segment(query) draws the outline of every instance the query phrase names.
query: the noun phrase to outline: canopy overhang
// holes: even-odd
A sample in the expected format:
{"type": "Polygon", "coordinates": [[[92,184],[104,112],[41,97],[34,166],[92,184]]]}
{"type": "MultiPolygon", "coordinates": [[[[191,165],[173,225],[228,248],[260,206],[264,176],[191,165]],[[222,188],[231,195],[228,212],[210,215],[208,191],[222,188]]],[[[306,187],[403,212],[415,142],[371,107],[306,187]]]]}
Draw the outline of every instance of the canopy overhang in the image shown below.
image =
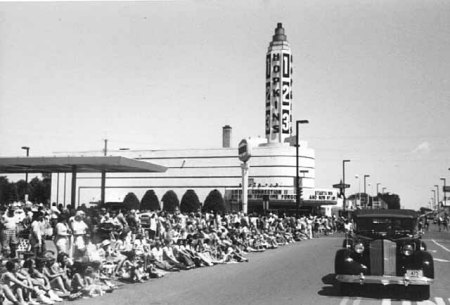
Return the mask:
{"type": "Polygon", "coordinates": [[[78,173],[113,172],[165,172],[168,168],[158,165],[143,161],[117,156],[90,157],[74,156],[67,157],[22,157],[0,158],[0,173],[56,173],[73,172],[74,167],[78,173]]]}
{"type": "Polygon", "coordinates": [[[168,169],[166,167],[143,161],[117,156],[88,157],[80,156],[69,156],[65,157],[20,157],[0,158],[0,173],[12,174],[23,173],[72,173],[71,194],[71,204],[75,207],[76,187],[76,179],[77,173],[101,173],[101,202],[104,203],[105,199],[105,187],[106,173],[117,172],[164,172],[168,169]]]}

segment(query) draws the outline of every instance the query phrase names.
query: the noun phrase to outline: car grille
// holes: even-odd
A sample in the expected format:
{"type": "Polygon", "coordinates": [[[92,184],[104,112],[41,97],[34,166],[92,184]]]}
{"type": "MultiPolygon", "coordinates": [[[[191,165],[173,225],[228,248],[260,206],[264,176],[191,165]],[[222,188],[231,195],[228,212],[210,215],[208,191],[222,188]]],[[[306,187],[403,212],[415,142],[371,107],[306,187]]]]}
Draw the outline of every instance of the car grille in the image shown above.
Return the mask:
{"type": "Polygon", "coordinates": [[[389,240],[375,240],[370,243],[370,269],[372,275],[396,275],[396,243],[389,240]]]}

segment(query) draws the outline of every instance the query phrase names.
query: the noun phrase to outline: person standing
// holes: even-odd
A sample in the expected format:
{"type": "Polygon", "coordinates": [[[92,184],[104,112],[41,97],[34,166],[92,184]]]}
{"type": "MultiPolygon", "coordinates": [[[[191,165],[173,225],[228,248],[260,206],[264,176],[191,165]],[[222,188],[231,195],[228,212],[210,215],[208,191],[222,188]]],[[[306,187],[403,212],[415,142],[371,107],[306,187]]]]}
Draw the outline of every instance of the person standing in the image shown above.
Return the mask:
{"type": "Polygon", "coordinates": [[[39,212],[38,212],[36,213],[35,213],[33,218],[34,218],[31,224],[30,237],[30,243],[32,247],[32,250],[35,256],[39,256],[41,255],[46,251],[44,235],[45,235],[45,228],[44,217],[43,213],[39,212]]]}
{"type": "Polygon", "coordinates": [[[80,210],[77,211],[73,220],[71,224],[71,228],[73,236],[73,257],[75,260],[80,259],[83,255],[86,248],[86,243],[85,239],[88,228],[87,224],[83,221],[84,212],[80,210]]]}
{"type": "Polygon", "coordinates": [[[15,257],[15,251],[19,242],[17,235],[17,220],[14,213],[14,209],[11,205],[4,216],[1,219],[1,232],[0,236],[2,248],[2,252],[5,257],[15,257]]]}
{"type": "Polygon", "coordinates": [[[66,253],[70,253],[70,240],[72,232],[72,231],[68,223],[68,216],[65,214],[60,214],[58,217],[58,221],[55,227],[55,237],[54,242],[57,250],[57,254],[61,253],[62,252],[66,253]]]}

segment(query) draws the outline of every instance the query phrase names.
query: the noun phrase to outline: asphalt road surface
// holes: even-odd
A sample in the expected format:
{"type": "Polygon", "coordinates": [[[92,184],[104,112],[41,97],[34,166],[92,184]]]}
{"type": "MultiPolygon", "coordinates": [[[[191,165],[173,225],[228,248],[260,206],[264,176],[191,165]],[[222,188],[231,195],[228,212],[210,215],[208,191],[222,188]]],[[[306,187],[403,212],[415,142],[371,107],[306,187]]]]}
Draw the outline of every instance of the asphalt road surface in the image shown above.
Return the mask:
{"type": "Polygon", "coordinates": [[[435,282],[432,286],[430,301],[411,301],[402,286],[388,287],[360,287],[350,296],[340,296],[334,285],[334,254],[342,243],[342,236],[327,236],[300,242],[261,253],[253,253],[248,255],[250,262],[246,263],[219,265],[175,273],[171,273],[160,279],[155,279],[143,284],[127,284],[112,293],[92,299],[83,299],[64,303],[73,305],[92,304],[106,305],[117,304],[143,304],[147,305],[158,304],[204,305],[208,304],[253,304],[257,305],[272,304],[338,304],[342,305],[375,304],[387,305],[392,304],[410,305],[415,304],[435,304],[439,305],[450,304],[450,232],[429,232],[424,238],[435,261],[435,282]]]}

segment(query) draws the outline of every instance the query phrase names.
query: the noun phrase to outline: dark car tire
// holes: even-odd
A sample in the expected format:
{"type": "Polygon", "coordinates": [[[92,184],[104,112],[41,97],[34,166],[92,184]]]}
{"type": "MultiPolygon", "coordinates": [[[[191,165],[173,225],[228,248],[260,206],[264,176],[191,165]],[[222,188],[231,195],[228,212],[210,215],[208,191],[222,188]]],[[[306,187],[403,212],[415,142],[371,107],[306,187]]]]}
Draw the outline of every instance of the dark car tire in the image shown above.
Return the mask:
{"type": "Polygon", "coordinates": [[[408,287],[408,289],[409,295],[415,300],[428,300],[430,297],[430,286],[426,285],[412,285],[408,287]]]}

